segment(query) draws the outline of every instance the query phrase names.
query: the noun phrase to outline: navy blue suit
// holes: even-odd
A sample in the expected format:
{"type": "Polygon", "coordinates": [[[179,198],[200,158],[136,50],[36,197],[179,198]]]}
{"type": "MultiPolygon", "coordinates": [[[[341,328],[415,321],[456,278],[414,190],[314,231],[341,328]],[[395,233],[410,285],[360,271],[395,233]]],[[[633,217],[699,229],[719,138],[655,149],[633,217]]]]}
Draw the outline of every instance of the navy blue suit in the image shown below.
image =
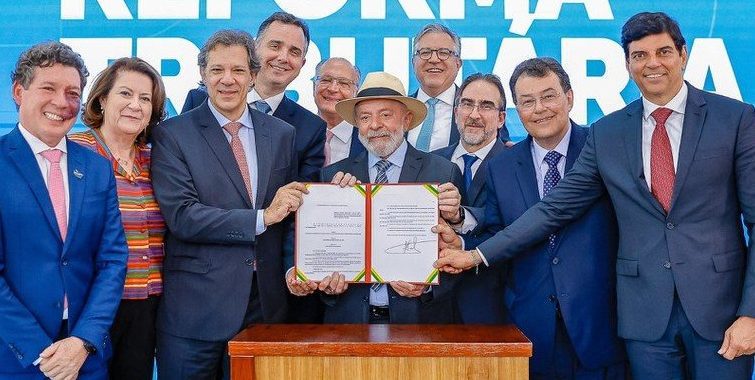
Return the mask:
{"type": "Polygon", "coordinates": [[[32,150],[17,127],[0,139],[0,172],[3,178],[0,196],[0,344],[0,378],[27,379],[44,379],[42,372],[32,364],[38,357],[59,335],[62,323],[64,293],[68,301],[68,329],[63,335],[79,337],[96,347],[97,353],[88,357],[80,370],[80,378],[105,378],[111,350],[109,331],[121,298],[126,270],[127,250],[121,219],[112,167],[109,161],[71,141],[67,141],[68,187],[70,202],[66,239],[62,240],[50,196],[32,150]]]}
{"type": "MultiPolygon", "coordinates": [[[[619,249],[616,263],[619,335],[635,341],[653,342],[661,339],[669,326],[674,303],[678,302],[692,327],[699,336],[713,342],[721,342],[725,330],[740,315],[755,316],[755,259],[752,230],[755,216],[755,111],[752,106],[724,97],[699,90],[689,84],[676,175],[670,210],[667,215],[649,190],[643,173],[642,152],[642,101],[638,100],[596,122],[579,157],[571,170],[551,193],[514,223],[478,247],[491,263],[519,254],[579,217],[607,193],[612,201],[619,223],[619,249]],[[750,246],[746,245],[742,217],[750,238],[750,246]]],[[[727,369],[740,365],[752,371],[751,355],[726,364],[713,350],[702,359],[719,362],[702,364],[697,373],[706,373],[709,365],[717,365],[716,376],[723,378],[735,377],[727,369]]],[[[635,365],[654,365],[632,355],[629,360],[635,365]]]]}
{"type": "MultiPolygon", "coordinates": [[[[512,320],[533,343],[534,352],[530,362],[530,371],[547,375],[553,368],[558,305],[574,351],[584,367],[592,369],[614,365],[624,360],[622,342],[617,338],[616,323],[615,264],[617,245],[617,229],[615,216],[608,199],[604,196],[590,207],[585,213],[558,231],[555,248],[549,252],[547,239],[527,250],[511,261],[506,283],[506,303],[512,320]]],[[[486,209],[485,227],[491,235],[511,224],[540,200],[535,168],[531,152],[532,136],[492,159],[488,167],[487,174],[489,191],[486,209]]],[[[587,138],[588,130],[573,123],[566,158],[565,173],[571,169],[587,138]]]]}
{"type": "MultiPolygon", "coordinates": [[[[451,292],[455,279],[442,273],[439,286],[433,286],[433,291],[414,298],[400,297],[388,284],[390,322],[398,324],[437,323],[452,323],[456,317],[451,292]]],[[[458,167],[442,157],[418,151],[408,143],[405,160],[399,178],[399,183],[442,183],[451,182],[460,189],[462,179],[458,167]]],[[[351,284],[345,293],[337,296],[322,296],[326,306],[324,318],[325,323],[369,323],[369,300],[370,284],[351,284]]],[[[327,182],[339,171],[352,174],[363,183],[370,183],[368,163],[368,155],[366,151],[358,155],[339,161],[322,169],[322,178],[327,182]]]]}
{"type": "MultiPolygon", "coordinates": [[[[324,163],[324,149],[326,124],[321,118],[285,96],[272,115],[293,126],[296,131],[296,143],[295,147],[298,159],[298,171],[295,180],[306,181],[316,181],[320,170],[324,163]]],[[[191,89],[187,95],[183,113],[192,105],[197,106],[207,98],[206,90],[200,89],[191,89]]]]}
{"type": "MultiPolygon", "coordinates": [[[[503,295],[503,278],[505,265],[499,265],[493,268],[481,266],[475,271],[469,271],[461,274],[455,292],[456,304],[458,308],[460,322],[467,324],[502,324],[506,322],[506,314],[503,295]]],[[[462,205],[475,217],[479,226],[483,225],[487,195],[486,182],[487,168],[492,160],[506,149],[505,145],[497,139],[494,145],[480,164],[473,178],[469,191],[462,190],[462,205]]],[[[464,235],[466,249],[473,249],[478,241],[482,229],[478,228],[464,235]]],[[[459,143],[432,152],[450,160],[459,143]]]]}
{"type": "Polygon", "coordinates": [[[352,132],[351,144],[348,158],[353,158],[360,154],[366,151],[364,146],[359,139],[359,132],[357,127],[353,127],[352,132]]]}
{"type": "MultiPolygon", "coordinates": [[[[271,225],[260,236],[255,233],[256,212],[269,206],[279,188],[292,181],[296,172],[296,157],[294,149],[294,129],[290,125],[250,107],[257,158],[257,167],[256,200],[251,201],[229,143],[206,102],[193,110],[165,121],[153,131],[152,172],[155,195],[167,224],[163,281],[164,290],[157,318],[158,346],[162,332],[177,337],[214,342],[227,341],[243,328],[248,312],[257,312],[265,323],[284,322],[287,310],[287,290],[285,285],[282,252],[283,235],[289,229],[286,223],[271,225]],[[257,284],[260,305],[254,310],[248,310],[253,277],[257,284]],[[256,259],[256,272],[252,267],[256,259]]],[[[189,375],[173,373],[179,378],[189,375]]]]}

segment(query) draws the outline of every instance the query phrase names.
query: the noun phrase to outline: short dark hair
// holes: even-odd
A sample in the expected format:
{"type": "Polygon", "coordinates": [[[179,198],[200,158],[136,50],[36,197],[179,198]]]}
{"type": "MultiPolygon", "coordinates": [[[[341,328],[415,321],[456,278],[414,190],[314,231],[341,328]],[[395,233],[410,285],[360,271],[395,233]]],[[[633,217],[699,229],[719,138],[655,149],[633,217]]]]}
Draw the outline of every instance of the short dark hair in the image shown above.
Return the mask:
{"type": "Polygon", "coordinates": [[[621,32],[621,43],[627,60],[629,56],[629,43],[639,40],[647,36],[665,33],[669,34],[673,41],[677,51],[681,53],[682,49],[686,44],[678,23],[664,12],[642,12],[630,17],[623,26],[621,32]]]}
{"type": "Polygon", "coordinates": [[[470,75],[465,78],[459,89],[454,103],[458,106],[460,100],[463,93],[467,86],[473,82],[478,81],[484,81],[489,83],[496,87],[500,95],[500,110],[506,110],[506,99],[505,92],[503,87],[502,82],[498,76],[494,74],[490,73],[482,73],[478,72],[470,75]]]}
{"type": "Polygon", "coordinates": [[[166,95],[164,85],[158,72],[148,62],[136,57],[124,57],[115,61],[98,75],[93,82],[93,86],[89,93],[84,109],[84,113],[82,117],[82,122],[91,128],[100,128],[103,123],[103,117],[101,99],[109,94],[113,87],[118,75],[124,72],[135,72],[143,74],[150,78],[152,82],[151,100],[152,108],[150,119],[144,134],[140,135],[140,143],[146,143],[151,133],[151,129],[166,117],[165,106],[166,95]]]}
{"type": "Polygon", "coordinates": [[[198,64],[202,72],[206,68],[209,52],[219,45],[228,47],[233,46],[242,46],[247,50],[249,63],[249,68],[251,72],[255,73],[259,71],[260,65],[255,49],[254,39],[250,34],[242,30],[224,29],[213,33],[200,50],[198,57],[198,64]]]}
{"type": "Polygon", "coordinates": [[[509,84],[514,104],[518,103],[515,90],[515,84],[522,75],[538,78],[544,78],[551,73],[555,73],[559,80],[562,89],[565,93],[571,89],[570,78],[559,62],[553,58],[549,57],[538,57],[529,59],[522,62],[515,68],[509,80],[509,84]]]}
{"type": "Polygon", "coordinates": [[[28,89],[34,77],[36,67],[50,67],[57,64],[75,68],[80,76],[80,81],[81,91],[86,85],[89,73],[81,56],[77,53],[68,45],[54,41],[50,41],[33,45],[19,56],[14,69],[11,74],[11,82],[20,84],[23,88],[28,89]]]}
{"type": "Polygon", "coordinates": [[[306,53],[310,42],[310,33],[307,24],[301,19],[287,12],[280,11],[272,14],[260,24],[257,33],[256,38],[259,39],[273,22],[277,21],[284,24],[294,25],[300,28],[304,34],[305,40],[304,52],[306,53]]]}

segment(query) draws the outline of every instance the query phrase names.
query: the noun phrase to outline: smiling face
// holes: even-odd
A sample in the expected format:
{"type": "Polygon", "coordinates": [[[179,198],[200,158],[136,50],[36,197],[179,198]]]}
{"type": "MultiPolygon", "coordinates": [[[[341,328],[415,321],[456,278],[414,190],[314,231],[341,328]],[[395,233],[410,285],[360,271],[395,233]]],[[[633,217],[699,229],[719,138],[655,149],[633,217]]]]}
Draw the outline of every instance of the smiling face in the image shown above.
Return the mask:
{"type": "Polygon", "coordinates": [[[99,100],[104,114],[101,128],[106,129],[111,133],[123,134],[135,137],[147,127],[152,113],[152,92],[153,84],[151,79],[145,74],[134,71],[119,71],[111,89],[106,96],[99,100]]]}
{"type": "Polygon", "coordinates": [[[55,64],[49,67],[35,67],[33,78],[27,89],[17,82],[13,84],[13,99],[19,107],[19,121],[26,130],[52,148],[57,145],[60,141],[73,126],[81,106],[81,78],[76,68],[59,64],[55,64]]]}
{"type": "Polygon", "coordinates": [[[686,45],[682,47],[681,51],[677,50],[671,37],[667,32],[662,34],[649,35],[641,39],[629,43],[628,47],[627,70],[645,98],[658,105],[666,105],[679,91],[683,83],[683,74],[687,61],[686,45]]]}
{"type": "Polygon", "coordinates": [[[261,36],[257,36],[256,50],[260,60],[261,66],[257,80],[256,88],[258,93],[265,98],[281,93],[299,74],[305,62],[306,41],[303,30],[296,25],[283,23],[279,21],[274,21],[267,28],[261,36]]]}
{"type": "Polygon", "coordinates": [[[520,76],[515,83],[516,103],[517,111],[526,130],[540,146],[546,149],[551,149],[555,148],[567,132],[570,125],[569,113],[573,105],[573,93],[571,89],[564,93],[557,75],[550,71],[546,76],[541,78],[524,75],[520,76]]]}
{"type": "Polygon", "coordinates": [[[319,113],[326,121],[331,120],[342,120],[335,110],[335,105],[338,101],[354,97],[357,91],[357,75],[352,66],[347,62],[339,60],[330,60],[323,65],[318,76],[319,80],[315,81],[314,92],[314,99],[319,113]],[[350,82],[348,85],[344,79],[350,82]]]}
{"type": "Polygon", "coordinates": [[[247,105],[246,98],[255,74],[250,71],[247,49],[240,45],[225,46],[221,44],[209,51],[207,58],[207,65],[202,73],[202,78],[207,88],[208,96],[214,107],[229,120],[238,120],[247,105]]]}
{"type": "Polygon", "coordinates": [[[416,43],[416,50],[429,49],[447,49],[456,54],[451,56],[445,60],[439,60],[437,53],[432,53],[428,60],[421,59],[418,55],[414,54],[413,63],[415,74],[424,92],[432,97],[437,96],[452,85],[456,77],[461,66],[461,62],[452,37],[445,33],[435,32],[429,32],[422,36],[416,43]]]}
{"type": "Polygon", "coordinates": [[[382,99],[366,100],[357,103],[354,110],[357,127],[359,131],[359,141],[372,153],[382,158],[390,156],[404,141],[404,133],[413,120],[413,115],[404,104],[396,100],[382,99]]]}
{"type": "Polygon", "coordinates": [[[462,143],[467,151],[473,152],[489,143],[496,138],[498,129],[503,125],[505,118],[505,113],[502,109],[501,96],[496,86],[484,80],[476,80],[468,84],[459,98],[459,105],[455,109],[456,122],[461,136],[462,143]],[[469,105],[474,106],[470,111],[469,105]]]}

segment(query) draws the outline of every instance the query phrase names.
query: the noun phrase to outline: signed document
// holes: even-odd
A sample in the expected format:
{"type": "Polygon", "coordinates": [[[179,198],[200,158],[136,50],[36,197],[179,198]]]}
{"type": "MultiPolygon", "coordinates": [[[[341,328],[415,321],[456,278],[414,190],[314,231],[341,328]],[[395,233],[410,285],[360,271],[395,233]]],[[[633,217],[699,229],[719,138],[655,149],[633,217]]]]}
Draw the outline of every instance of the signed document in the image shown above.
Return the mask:
{"type": "Polygon", "coordinates": [[[336,272],[343,273],[349,282],[386,282],[398,280],[415,283],[438,284],[438,271],[431,266],[438,256],[438,236],[430,230],[438,222],[438,186],[433,184],[401,184],[359,185],[343,188],[329,184],[307,184],[309,191],[296,215],[295,263],[297,276],[302,280],[311,279],[317,281],[336,272]]]}

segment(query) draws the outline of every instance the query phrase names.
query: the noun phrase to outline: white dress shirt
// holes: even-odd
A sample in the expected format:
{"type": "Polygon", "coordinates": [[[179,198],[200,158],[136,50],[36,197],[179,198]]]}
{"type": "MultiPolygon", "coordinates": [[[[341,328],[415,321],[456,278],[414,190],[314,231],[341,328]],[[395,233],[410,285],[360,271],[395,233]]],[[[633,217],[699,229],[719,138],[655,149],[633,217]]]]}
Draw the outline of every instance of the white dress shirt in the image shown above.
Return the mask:
{"type": "Polygon", "coordinates": [[[42,175],[45,184],[49,189],[48,182],[48,175],[50,164],[41,154],[41,152],[52,149],[58,149],[63,152],[59,163],[62,173],[66,204],[66,220],[69,221],[70,209],[70,201],[67,156],[67,138],[62,138],[55,147],[50,147],[28,131],[20,122],[19,129],[23,137],[29,145],[34,155],[42,175]]]}
{"type": "Polygon", "coordinates": [[[665,123],[665,127],[670,141],[674,167],[675,172],[677,167],[680,144],[688,91],[686,83],[683,84],[679,92],[665,105],[661,106],[653,103],[643,97],[642,145],[643,171],[648,188],[651,189],[651,167],[650,169],[652,135],[656,125],[655,119],[650,114],[660,107],[670,108],[673,111],[665,123]]]}
{"type": "Polygon", "coordinates": [[[350,152],[352,140],[352,133],[354,126],[345,121],[343,121],[329,130],[334,134],[329,143],[330,151],[330,160],[329,164],[332,164],[348,157],[350,152]]]}
{"type": "MultiPolygon", "coordinates": [[[[492,149],[496,142],[496,138],[489,143],[473,153],[478,158],[471,167],[472,173],[472,177],[475,178],[478,170],[482,162],[492,149]]],[[[462,146],[464,145],[460,142],[452,154],[451,161],[457,165],[462,173],[464,175],[464,161],[463,156],[470,153],[462,146]]],[[[463,224],[458,229],[454,229],[459,233],[464,234],[474,229],[477,225],[477,220],[471,212],[465,211],[465,218],[463,224]]],[[[480,175],[487,175],[484,173],[480,173],[480,175]]]]}
{"type": "Polygon", "coordinates": [[[285,91],[273,96],[266,99],[262,99],[260,95],[255,91],[257,90],[253,88],[250,92],[247,98],[248,103],[251,104],[256,101],[263,100],[270,106],[271,110],[268,114],[272,115],[275,112],[282,101],[285,95],[285,91]]]}
{"type": "MultiPolygon", "coordinates": [[[[436,97],[439,101],[435,106],[435,111],[433,127],[430,144],[429,151],[432,151],[449,146],[452,120],[453,116],[453,105],[457,87],[453,85],[436,97]]],[[[410,130],[407,135],[407,141],[415,147],[422,126],[421,124],[410,130]]],[[[420,88],[417,94],[417,100],[425,103],[430,97],[420,88]]]]}

